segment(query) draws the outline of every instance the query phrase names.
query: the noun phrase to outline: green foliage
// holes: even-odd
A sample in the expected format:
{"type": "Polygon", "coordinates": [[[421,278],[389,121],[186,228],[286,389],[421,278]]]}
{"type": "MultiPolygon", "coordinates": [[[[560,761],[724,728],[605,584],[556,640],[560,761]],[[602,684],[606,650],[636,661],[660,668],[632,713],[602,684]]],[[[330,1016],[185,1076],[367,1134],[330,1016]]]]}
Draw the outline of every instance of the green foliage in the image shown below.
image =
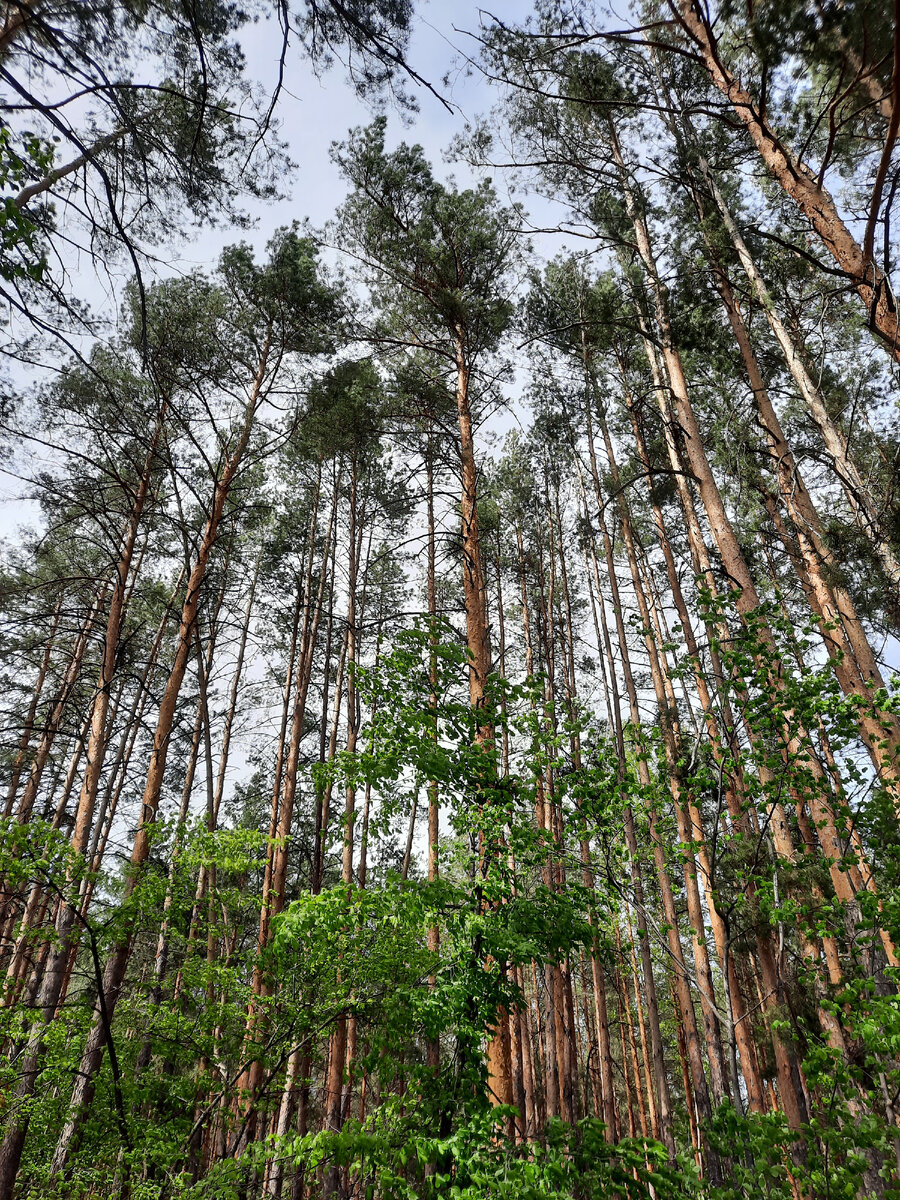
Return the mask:
{"type": "Polygon", "coordinates": [[[691,1176],[668,1168],[662,1146],[637,1139],[624,1139],[613,1147],[606,1141],[602,1123],[587,1118],[574,1128],[553,1121],[542,1143],[515,1148],[504,1136],[504,1111],[495,1110],[470,1119],[447,1137],[431,1138],[415,1134],[396,1114],[389,1114],[384,1125],[368,1132],[351,1123],[339,1134],[320,1133],[289,1142],[282,1152],[311,1171],[330,1160],[351,1166],[355,1174],[363,1180],[366,1196],[383,1196],[387,1200],[413,1200],[445,1197],[449,1200],[549,1200],[554,1197],[600,1200],[613,1194],[627,1200],[688,1198],[696,1193],[691,1176]]]}
{"type": "Polygon", "coordinates": [[[336,161],[354,189],[337,216],[342,243],[361,258],[382,320],[381,337],[388,346],[416,348],[458,367],[461,363],[470,367],[495,348],[513,316],[511,267],[519,249],[520,209],[502,207],[489,180],[462,191],[436,181],[420,146],[401,145],[389,153],[385,148],[386,122],[380,118],[367,128],[353,131],[348,142],[335,151],[336,161]]]}
{"type": "Polygon", "coordinates": [[[16,196],[35,175],[39,177],[48,174],[54,157],[54,148],[52,144],[33,134],[17,137],[8,125],[0,123],[0,253],[0,277],[8,282],[16,280],[40,281],[46,268],[46,254],[41,244],[38,226],[16,202],[16,196]]]}

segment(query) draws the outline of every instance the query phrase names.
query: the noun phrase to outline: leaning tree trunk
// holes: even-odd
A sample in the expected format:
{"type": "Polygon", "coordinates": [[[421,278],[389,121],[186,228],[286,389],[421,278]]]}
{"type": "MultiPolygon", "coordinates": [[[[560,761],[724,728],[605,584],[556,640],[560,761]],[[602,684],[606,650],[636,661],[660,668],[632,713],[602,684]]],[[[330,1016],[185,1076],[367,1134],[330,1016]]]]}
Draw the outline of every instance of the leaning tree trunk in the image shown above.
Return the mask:
{"type": "Polygon", "coordinates": [[[778,313],[775,304],[704,158],[700,154],[699,161],[701,171],[747,277],[782,351],[789,370],[800,394],[821,435],[837,476],[840,481],[860,528],[868,540],[893,590],[893,618],[897,620],[897,610],[900,605],[900,561],[884,532],[882,517],[852,456],[846,435],[832,419],[823,396],[807,370],[800,353],[778,313]]]}
{"type": "Polygon", "coordinates": [[[824,184],[793,152],[770,126],[763,108],[755,102],[723,60],[716,37],[700,0],[677,0],[681,24],[698,49],[710,79],[727,100],[744,126],[770,174],[801,211],[865,305],[871,327],[880,337],[889,353],[900,363],[900,324],[895,296],[888,280],[869,250],[859,244],[840,216],[834,201],[824,184]]]}
{"type": "MultiPolygon", "coordinates": [[[[210,509],[185,594],[174,661],[162,696],[142,801],[141,816],[132,851],[125,892],[126,902],[135,891],[150,853],[152,832],[155,825],[177,704],[188,663],[202,587],[231,489],[249,443],[256,413],[263,399],[270,349],[268,338],[264,344],[237,441],[225,457],[214,490],[210,509]]],[[[132,927],[126,926],[106,964],[95,1011],[67,1113],[51,1164],[51,1174],[56,1177],[64,1170],[76,1135],[92,1099],[94,1082],[111,1032],[110,1027],[124,981],[132,944],[132,927]]]]}
{"type": "MultiPolygon", "coordinates": [[[[138,532],[151,485],[155,457],[165,414],[165,405],[160,413],[126,526],[116,567],[103,645],[100,671],[92,709],[87,747],[87,766],[75,814],[71,841],[72,857],[57,912],[54,944],[45,967],[38,1003],[39,1017],[33,1028],[23,1057],[16,1097],[22,1107],[34,1092],[43,1055],[44,1033],[57,1008],[70,950],[70,941],[78,913],[78,887],[83,873],[91,867],[86,857],[108,739],[107,720],[121,634],[126,611],[126,594],[138,532]]],[[[27,1112],[11,1124],[0,1148],[0,1200],[8,1200],[12,1196],[28,1126],[27,1112]]]]}

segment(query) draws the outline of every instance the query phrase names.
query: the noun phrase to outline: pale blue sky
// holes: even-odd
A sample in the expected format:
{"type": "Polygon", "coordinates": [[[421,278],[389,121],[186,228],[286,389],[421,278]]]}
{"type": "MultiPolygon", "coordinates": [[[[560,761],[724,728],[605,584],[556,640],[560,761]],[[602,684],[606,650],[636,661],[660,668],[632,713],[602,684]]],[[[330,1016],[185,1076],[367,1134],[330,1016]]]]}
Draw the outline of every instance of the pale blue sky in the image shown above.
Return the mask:
{"type": "MultiPolygon", "coordinates": [[[[374,112],[356,97],[339,62],[318,79],[307,62],[294,52],[290,59],[278,112],[281,130],[298,169],[284,187],[286,200],[254,208],[259,224],[251,233],[210,230],[180,250],[182,265],[211,263],[220,247],[239,235],[262,247],[273,228],[305,217],[320,227],[332,216],[347,189],[328,153],[333,142],[343,140],[352,127],[370,122],[374,112]]],[[[442,158],[453,137],[463,131],[466,121],[488,112],[494,100],[490,85],[477,70],[466,70],[465,55],[475,55],[476,43],[462,31],[477,31],[480,17],[478,4],[448,0],[419,0],[415,8],[414,29],[408,56],[411,66],[450,101],[452,113],[424,88],[411,86],[420,106],[409,124],[395,108],[387,107],[389,145],[402,140],[421,144],[439,173],[452,172],[461,183],[469,176],[464,164],[443,165],[442,158]]],[[[264,83],[276,75],[280,32],[271,21],[246,29],[241,37],[251,75],[264,83]]],[[[530,0],[503,0],[490,11],[506,22],[524,21],[531,10],[530,0]]],[[[498,188],[503,191],[505,180],[496,178],[498,188]]]]}

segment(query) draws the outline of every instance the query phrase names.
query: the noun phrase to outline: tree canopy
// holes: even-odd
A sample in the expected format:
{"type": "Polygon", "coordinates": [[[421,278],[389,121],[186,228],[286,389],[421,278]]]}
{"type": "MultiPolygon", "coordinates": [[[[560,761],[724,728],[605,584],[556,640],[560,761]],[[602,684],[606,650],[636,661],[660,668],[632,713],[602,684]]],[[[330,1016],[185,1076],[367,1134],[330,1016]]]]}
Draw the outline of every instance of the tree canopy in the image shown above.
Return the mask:
{"type": "Polygon", "coordinates": [[[405,1],[9,0],[0,19],[0,283],[5,306],[1,465],[19,504],[0,554],[0,1200],[120,1197],[124,1200],[900,1200],[900,436],[894,212],[900,169],[900,13],[864,0],[745,5],[653,0],[613,14],[585,0],[471,14],[456,89],[418,61],[423,16],[405,1]],[[338,66],[341,94],[369,104],[369,122],[338,132],[330,152],[343,191],[320,229],[298,207],[328,163],[309,163],[286,225],[264,215],[292,189],[292,135],[282,107],[302,76],[338,66]],[[429,144],[427,104],[456,124],[442,164],[429,144]],[[464,122],[460,91],[476,80],[491,109],[464,122]],[[216,249],[205,264],[178,259],[195,233],[216,249]]]}

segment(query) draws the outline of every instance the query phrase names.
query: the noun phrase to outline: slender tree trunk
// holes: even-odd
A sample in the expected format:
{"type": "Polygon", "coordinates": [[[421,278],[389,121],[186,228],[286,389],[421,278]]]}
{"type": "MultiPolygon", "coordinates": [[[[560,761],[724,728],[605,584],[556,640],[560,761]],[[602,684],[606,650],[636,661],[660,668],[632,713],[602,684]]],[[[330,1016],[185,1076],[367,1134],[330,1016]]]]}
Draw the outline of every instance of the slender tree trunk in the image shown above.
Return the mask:
{"type": "MultiPolygon", "coordinates": [[[[708,907],[717,950],[725,978],[729,1005],[731,1040],[736,1041],[751,1110],[765,1112],[765,1103],[755,1050],[746,1019],[747,1012],[724,923],[718,911],[714,893],[714,877],[701,814],[695,805],[689,803],[690,840],[696,847],[707,894],[708,907]]],[[[656,500],[652,484],[652,465],[630,393],[626,392],[639,458],[648,475],[650,499],[659,545],[663,552],[671,591],[685,640],[714,758],[722,772],[723,786],[733,795],[735,783],[726,777],[728,760],[720,732],[714,704],[703,668],[690,614],[686,604],[661,508],[656,500]]],[[[738,1099],[739,1091],[734,1080],[733,1096],[738,1099]]]]}
{"type": "Polygon", "coordinates": [[[270,942],[272,922],[284,907],[290,842],[299,767],[300,747],[304,731],[306,706],[328,572],[327,567],[335,528],[340,489],[340,475],[338,471],[335,481],[329,519],[321,561],[320,577],[315,599],[311,594],[315,513],[317,506],[313,506],[301,645],[297,669],[288,756],[283,773],[281,803],[273,802],[273,819],[277,811],[277,822],[268,849],[257,943],[258,951],[252,979],[252,997],[246,1020],[243,1059],[250,1064],[242,1073],[237,1085],[237,1108],[242,1119],[232,1149],[236,1155],[252,1140],[254,1131],[254,1105],[264,1073],[264,1063],[254,1049],[262,1043],[266,1019],[259,1002],[271,994],[272,980],[264,968],[262,957],[270,942]]]}
{"type": "MultiPolygon", "coordinates": [[[[71,843],[73,862],[68,869],[65,886],[66,896],[57,907],[56,939],[44,972],[39,1001],[40,1020],[35,1024],[26,1049],[16,1098],[22,1103],[33,1094],[43,1056],[44,1033],[57,1008],[70,950],[70,940],[78,912],[78,892],[83,872],[90,869],[87,852],[108,737],[107,721],[118,650],[126,608],[126,594],[138,532],[151,485],[153,467],[165,413],[162,409],[138,485],[116,566],[103,646],[99,679],[92,707],[87,750],[87,766],[75,814],[71,843]]],[[[9,1128],[0,1149],[0,1199],[11,1200],[28,1125],[26,1117],[9,1128]]]]}
{"type": "Polygon", "coordinates": [[[105,581],[98,590],[85,620],[76,636],[71,655],[61,682],[56,692],[33,759],[28,777],[16,813],[17,820],[24,825],[29,821],[39,791],[43,773],[73,690],[78,680],[84,658],[90,644],[90,637],[108,591],[109,583],[105,581]]]}
{"type": "MultiPolygon", "coordinates": [[[[427,567],[427,600],[429,619],[432,625],[429,664],[430,702],[435,712],[433,724],[433,737],[436,742],[438,736],[436,712],[437,704],[437,629],[436,538],[435,526],[434,489],[435,482],[433,436],[429,421],[426,455],[427,567]]],[[[430,884],[436,882],[440,874],[440,801],[438,783],[430,779],[428,785],[428,852],[427,873],[430,884]]],[[[440,1040],[436,1038],[427,1040],[426,1055],[428,1064],[437,1074],[440,1069],[440,1040]]],[[[440,932],[437,923],[429,927],[427,938],[429,952],[437,956],[440,946],[440,932]]],[[[434,989],[437,978],[432,974],[429,978],[429,988],[434,989]]]]}
{"type": "MultiPolygon", "coordinates": [[[[163,693],[142,801],[141,817],[131,856],[126,898],[135,891],[150,851],[152,831],[155,824],[177,703],[188,662],[202,586],[231,488],[249,442],[256,412],[263,398],[270,347],[268,340],[263,349],[237,441],[222,461],[207,520],[187,586],[174,661],[163,693]]],[[[110,1035],[110,1026],[123,984],[131,947],[131,931],[127,928],[107,961],[97,1005],[78,1073],[68,1111],[51,1164],[52,1175],[58,1175],[64,1170],[75,1136],[92,1097],[94,1080],[110,1035]]]]}
{"type": "MultiPolygon", "coordinates": [[[[461,328],[456,335],[456,368],[457,372],[456,403],[460,437],[461,521],[463,556],[463,582],[466,616],[466,631],[469,654],[469,684],[470,702],[478,717],[477,741],[488,749],[493,739],[493,731],[485,713],[488,704],[487,683],[491,668],[491,655],[486,592],[478,524],[477,475],[469,391],[469,364],[465,333],[461,328]]],[[[492,1104],[512,1105],[512,1090],[508,1017],[505,1011],[499,1011],[497,1023],[490,1037],[488,1047],[488,1094],[492,1104]]],[[[482,853],[482,871],[491,869],[488,854],[482,853]]]]}
{"type": "MultiPolygon", "coordinates": [[[[600,423],[621,517],[623,534],[639,611],[645,632],[645,641],[662,729],[669,780],[682,846],[683,870],[697,976],[705,1029],[713,1102],[718,1105],[728,1092],[719,1019],[716,1009],[714,981],[705,939],[705,925],[696,863],[692,849],[694,829],[686,808],[692,803],[684,794],[680,776],[679,719],[661,645],[663,641],[660,630],[658,646],[650,631],[656,615],[651,613],[641,575],[630,512],[606,420],[601,416],[600,423]]],[[[667,913],[677,992],[683,1004],[687,992],[687,982],[677,929],[667,913]]],[[[706,1079],[694,1078],[694,1088],[702,1118],[709,1118],[709,1102],[705,1097],[706,1079]]],[[[683,1022],[694,1072],[698,1076],[690,1022],[693,1008],[683,1022]]],[[[668,874],[663,865],[659,875],[665,907],[674,906],[668,887],[668,874]]],[[[662,842],[656,838],[655,850],[661,862],[662,842]]],[[[632,713],[632,719],[637,723],[638,714],[632,713]]]]}
{"type": "MultiPolygon", "coordinates": [[[[672,1107],[666,1071],[656,988],[653,972],[642,875],[633,813],[629,805],[624,812],[624,829],[631,870],[632,886],[650,1029],[654,1078],[661,1139],[674,1163],[675,1156],[672,1107]]],[[[632,714],[639,714],[637,695],[629,659],[623,607],[620,596],[611,539],[605,522],[603,497],[594,443],[591,409],[587,405],[587,444],[589,449],[591,473],[598,510],[598,517],[603,543],[620,651],[621,667],[632,714]]],[[[616,743],[621,783],[625,785],[626,753],[622,718],[617,706],[614,710],[616,743]]],[[[610,678],[615,678],[616,669],[611,642],[604,628],[610,678]]],[[[600,610],[605,623],[605,610],[601,601],[600,610]]],[[[596,580],[599,594],[599,572],[596,580]]]]}
{"type": "Polygon", "coordinates": [[[43,654],[27,712],[23,721],[22,731],[8,786],[4,816],[9,817],[14,810],[16,797],[32,734],[36,716],[51,659],[62,608],[63,598],[61,594],[55,607],[43,654]]]}
{"type": "MultiPolygon", "coordinates": [[[[347,755],[355,754],[357,741],[358,723],[355,672],[357,657],[357,584],[361,547],[362,529],[357,533],[358,465],[355,450],[351,460],[348,543],[349,555],[347,628],[347,696],[346,701],[347,755]]],[[[343,1011],[338,1017],[330,1039],[324,1102],[324,1128],[337,1132],[343,1125],[344,1076],[351,1033],[355,1036],[355,1028],[351,1030],[352,1021],[343,1011]]],[[[356,809],[356,788],[352,782],[346,786],[342,854],[342,883],[349,889],[354,881],[353,866],[354,836],[356,809]]],[[[335,1164],[326,1170],[323,1193],[326,1198],[338,1192],[340,1171],[335,1164]]]]}

